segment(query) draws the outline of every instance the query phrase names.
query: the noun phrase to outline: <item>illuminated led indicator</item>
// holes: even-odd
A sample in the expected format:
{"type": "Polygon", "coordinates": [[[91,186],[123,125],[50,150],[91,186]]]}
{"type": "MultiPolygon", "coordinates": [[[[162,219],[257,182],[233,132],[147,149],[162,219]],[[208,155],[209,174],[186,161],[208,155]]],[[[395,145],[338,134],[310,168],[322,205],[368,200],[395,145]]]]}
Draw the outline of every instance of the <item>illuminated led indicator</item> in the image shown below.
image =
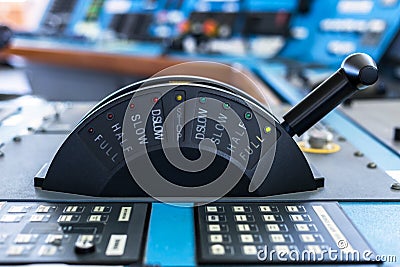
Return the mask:
{"type": "Polygon", "coordinates": [[[185,33],[189,32],[190,28],[190,23],[189,21],[185,21],[183,22],[178,25],[179,31],[181,33],[185,33]]]}
{"type": "Polygon", "coordinates": [[[245,113],[245,118],[246,120],[250,120],[252,117],[252,113],[248,112],[245,113]]]}
{"type": "Polygon", "coordinates": [[[88,133],[93,134],[94,132],[94,128],[89,128],[88,131],[88,133]]]}
{"type": "Polygon", "coordinates": [[[178,101],[182,101],[183,100],[183,96],[181,95],[176,95],[176,100],[178,101]]]}
{"type": "Polygon", "coordinates": [[[206,97],[201,97],[199,101],[201,101],[199,102],[203,104],[206,103],[206,97]]]}
{"type": "Polygon", "coordinates": [[[271,127],[267,126],[269,127],[265,127],[264,131],[266,132],[264,133],[270,133],[272,131],[271,127]]]}
{"type": "Polygon", "coordinates": [[[223,106],[224,109],[229,109],[230,108],[230,104],[228,103],[224,103],[223,106]]]}
{"type": "Polygon", "coordinates": [[[112,113],[108,113],[107,115],[107,119],[110,120],[111,120],[115,117],[114,116],[112,113]]]}
{"type": "Polygon", "coordinates": [[[204,32],[206,36],[215,36],[217,33],[218,26],[216,21],[212,19],[207,19],[203,24],[203,32],[204,32]]]}
{"type": "Polygon", "coordinates": [[[153,99],[153,103],[157,103],[159,100],[159,98],[155,97],[153,99]]]}
{"type": "Polygon", "coordinates": [[[130,109],[134,109],[135,107],[135,106],[132,102],[129,106],[130,109]]]}

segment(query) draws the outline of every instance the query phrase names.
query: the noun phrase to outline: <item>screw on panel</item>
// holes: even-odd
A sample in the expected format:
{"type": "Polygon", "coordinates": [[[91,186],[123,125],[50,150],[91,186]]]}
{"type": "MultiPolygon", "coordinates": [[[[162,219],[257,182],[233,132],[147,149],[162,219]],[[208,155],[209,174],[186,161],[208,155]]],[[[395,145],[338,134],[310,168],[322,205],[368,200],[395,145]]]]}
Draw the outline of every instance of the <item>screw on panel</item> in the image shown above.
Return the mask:
{"type": "Polygon", "coordinates": [[[19,136],[14,136],[13,139],[14,142],[19,142],[23,139],[19,136]]]}
{"type": "Polygon", "coordinates": [[[354,151],[354,156],[358,157],[362,157],[365,155],[360,151],[356,151],[355,153],[354,151]]]}
{"type": "Polygon", "coordinates": [[[373,169],[377,168],[377,167],[376,163],[372,162],[371,162],[367,164],[367,167],[371,169],[373,169]]]}
{"type": "Polygon", "coordinates": [[[391,189],[396,190],[400,190],[400,183],[398,182],[396,182],[391,185],[391,189]]]}

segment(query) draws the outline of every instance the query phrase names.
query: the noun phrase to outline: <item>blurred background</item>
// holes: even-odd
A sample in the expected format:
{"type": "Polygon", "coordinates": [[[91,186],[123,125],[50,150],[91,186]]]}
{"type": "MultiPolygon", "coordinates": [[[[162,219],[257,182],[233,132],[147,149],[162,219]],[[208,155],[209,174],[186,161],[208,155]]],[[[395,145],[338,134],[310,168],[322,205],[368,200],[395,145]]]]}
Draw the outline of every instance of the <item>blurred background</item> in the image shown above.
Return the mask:
{"type": "Polygon", "coordinates": [[[400,3],[395,0],[97,0],[0,0],[0,24],[7,26],[14,32],[7,49],[2,52],[3,68],[23,70],[22,76],[15,72],[0,72],[2,78],[0,93],[6,95],[32,93],[50,100],[98,100],[114,90],[139,79],[146,78],[167,67],[182,62],[194,60],[205,60],[244,65],[257,75],[264,68],[278,68],[282,78],[293,84],[301,91],[307,92],[313,88],[335,68],[339,66],[344,57],[355,52],[369,53],[381,66],[382,78],[378,85],[357,97],[366,98],[394,98],[400,96],[398,85],[400,74],[400,38],[398,33],[400,22],[400,3]],[[12,84],[3,82],[13,77],[12,84]]]}

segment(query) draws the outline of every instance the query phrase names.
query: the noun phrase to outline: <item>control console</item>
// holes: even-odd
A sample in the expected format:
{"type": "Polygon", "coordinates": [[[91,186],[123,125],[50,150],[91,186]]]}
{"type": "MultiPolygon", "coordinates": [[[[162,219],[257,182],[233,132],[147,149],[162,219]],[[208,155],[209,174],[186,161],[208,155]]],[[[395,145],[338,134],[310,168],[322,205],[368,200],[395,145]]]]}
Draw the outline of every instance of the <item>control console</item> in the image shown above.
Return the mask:
{"type": "Polygon", "coordinates": [[[216,81],[198,77],[178,76],[169,76],[151,79],[128,86],[107,97],[88,112],[58,150],[52,161],[44,166],[35,179],[35,186],[48,190],[95,196],[119,196],[169,198],[184,197],[188,198],[205,197],[217,198],[226,195],[232,197],[260,197],[285,193],[314,190],[323,186],[323,180],[316,176],[292,137],[303,133],[347,97],[377,81],[377,69],[372,59],[364,54],[353,54],[346,59],[339,70],[288,112],[281,123],[262,105],[239,89],[216,81]]]}

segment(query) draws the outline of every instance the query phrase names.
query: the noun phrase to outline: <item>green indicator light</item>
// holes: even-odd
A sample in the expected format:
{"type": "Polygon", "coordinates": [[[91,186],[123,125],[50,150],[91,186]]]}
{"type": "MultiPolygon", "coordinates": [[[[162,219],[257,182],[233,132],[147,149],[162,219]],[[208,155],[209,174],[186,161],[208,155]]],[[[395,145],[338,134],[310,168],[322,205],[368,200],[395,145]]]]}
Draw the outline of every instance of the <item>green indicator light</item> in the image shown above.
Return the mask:
{"type": "Polygon", "coordinates": [[[223,106],[224,109],[229,109],[230,108],[230,104],[228,103],[224,103],[223,106]]]}
{"type": "Polygon", "coordinates": [[[266,132],[264,133],[270,133],[272,129],[270,128],[272,127],[265,127],[264,131],[266,132]]]}
{"type": "Polygon", "coordinates": [[[246,120],[250,120],[252,117],[252,113],[248,112],[245,113],[245,118],[246,120]]]}
{"type": "Polygon", "coordinates": [[[203,104],[206,103],[206,97],[201,97],[199,101],[201,101],[199,102],[203,104]]]}

